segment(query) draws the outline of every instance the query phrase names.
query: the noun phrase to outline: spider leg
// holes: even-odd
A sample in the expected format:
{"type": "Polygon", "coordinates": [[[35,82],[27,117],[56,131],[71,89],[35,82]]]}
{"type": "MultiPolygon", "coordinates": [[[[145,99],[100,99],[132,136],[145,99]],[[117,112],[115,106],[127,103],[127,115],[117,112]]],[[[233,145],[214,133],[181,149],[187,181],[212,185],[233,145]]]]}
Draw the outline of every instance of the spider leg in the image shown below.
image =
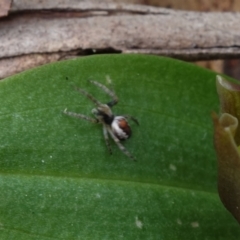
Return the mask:
{"type": "Polygon", "coordinates": [[[101,102],[100,102],[94,97],[89,93],[82,89],[75,86],[75,90],[79,91],[80,93],[84,95],[88,98],[94,103],[98,106],[102,104],[101,102]]]}
{"type": "Polygon", "coordinates": [[[110,127],[111,126],[106,126],[107,128],[107,130],[110,135],[121,151],[131,159],[131,160],[136,161],[136,159],[125,147],[121,144],[119,139],[115,136],[110,127]]]}
{"type": "Polygon", "coordinates": [[[106,104],[110,107],[111,107],[117,104],[118,102],[118,98],[113,90],[111,90],[104,85],[98,82],[91,80],[89,80],[91,83],[99,87],[106,93],[110,96],[112,97],[112,101],[106,104]]]}
{"type": "Polygon", "coordinates": [[[130,115],[123,115],[123,117],[127,118],[125,119],[130,119],[136,123],[138,126],[139,124],[138,120],[134,117],[130,115]]]}
{"type": "Polygon", "coordinates": [[[78,114],[73,112],[68,112],[66,108],[63,112],[64,114],[77,118],[83,119],[90,122],[95,123],[99,123],[99,121],[97,119],[91,118],[82,114],[78,114]]]}
{"type": "Polygon", "coordinates": [[[108,133],[107,129],[105,125],[103,125],[103,133],[106,145],[111,155],[112,153],[111,147],[109,141],[108,133]]]}

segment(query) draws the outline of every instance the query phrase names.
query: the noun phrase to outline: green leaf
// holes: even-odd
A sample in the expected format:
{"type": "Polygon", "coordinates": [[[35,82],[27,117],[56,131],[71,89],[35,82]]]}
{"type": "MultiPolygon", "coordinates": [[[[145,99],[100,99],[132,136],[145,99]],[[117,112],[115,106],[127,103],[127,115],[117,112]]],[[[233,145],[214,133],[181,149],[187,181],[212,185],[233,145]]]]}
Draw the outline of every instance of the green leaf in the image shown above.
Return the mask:
{"type": "Polygon", "coordinates": [[[229,114],[223,113],[220,118],[213,116],[215,131],[215,138],[214,142],[218,158],[218,187],[219,195],[224,205],[233,215],[240,224],[240,195],[239,191],[240,185],[240,154],[234,139],[235,132],[238,127],[238,119],[229,114]]]}
{"type": "Polygon", "coordinates": [[[0,94],[1,98],[0,115],[1,140],[0,147],[0,239],[119,239],[237,239],[240,233],[238,224],[222,205],[217,194],[216,158],[212,144],[212,127],[210,112],[218,110],[218,100],[215,88],[215,73],[202,69],[190,64],[171,59],[138,55],[105,55],[60,62],[48,65],[17,75],[0,82],[0,94]],[[128,114],[134,116],[139,120],[140,126],[131,123],[133,137],[122,144],[137,158],[137,162],[133,162],[121,152],[111,140],[113,155],[110,155],[105,145],[101,126],[62,114],[65,107],[70,111],[91,116],[92,103],[72,88],[72,83],[90,92],[98,99],[104,102],[109,100],[105,93],[86,80],[93,79],[105,84],[107,74],[111,79],[120,101],[113,109],[116,114],[128,114]]]}
{"type": "Polygon", "coordinates": [[[214,138],[214,143],[216,150],[218,162],[218,187],[219,195],[224,205],[232,214],[240,224],[240,191],[239,193],[240,185],[240,153],[238,147],[240,139],[240,133],[239,126],[240,114],[239,110],[240,104],[240,85],[229,81],[227,81],[220,76],[217,76],[217,88],[220,100],[221,116],[213,115],[214,129],[215,129],[214,138]]]}

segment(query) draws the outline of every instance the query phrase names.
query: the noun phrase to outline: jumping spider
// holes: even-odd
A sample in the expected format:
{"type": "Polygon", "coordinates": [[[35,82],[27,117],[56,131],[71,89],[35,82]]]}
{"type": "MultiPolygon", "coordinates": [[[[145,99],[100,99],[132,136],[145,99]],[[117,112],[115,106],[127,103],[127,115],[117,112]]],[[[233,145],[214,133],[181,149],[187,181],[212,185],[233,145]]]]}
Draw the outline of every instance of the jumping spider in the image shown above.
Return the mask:
{"type": "Polygon", "coordinates": [[[94,84],[100,88],[112,98],[112,101],[106,104],[104,104],[99,101],[89,93],[84,90],[80,88],[75,89],[90,99],[96,106],[96,108],[92,109],[92,113],[94,114],[95,118],[93,118],[80,114],[72,112],[68,112],[66,108],[63,113],[71,116],[89,121],[93,123],[98,123],[103,125],[103,133],[106,144],[110,154],[112,154],[111,147],[109,143],[109,138],[108,134],[110,135],[121,151],[131,159],[135,161],[135,157],[119,142],[128,139],[131,135],[131,129],[128,124],[127,119],[131,119],[132,120],[139,125],[138,120],[133,117],[129,115],[115,116],[112,112],[111,108],[118,103],[118,98],[113,90],[111,90],[102,84],[98,82],[90,80],[90,83],[94,84]]]}

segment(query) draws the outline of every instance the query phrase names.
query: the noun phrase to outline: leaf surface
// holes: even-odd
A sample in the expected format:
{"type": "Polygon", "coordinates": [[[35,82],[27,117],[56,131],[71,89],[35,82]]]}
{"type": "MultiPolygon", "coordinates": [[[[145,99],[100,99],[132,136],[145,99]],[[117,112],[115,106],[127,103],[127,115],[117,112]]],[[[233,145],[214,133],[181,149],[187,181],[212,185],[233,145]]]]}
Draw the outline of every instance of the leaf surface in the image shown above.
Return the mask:
{"type": "Polygon", "coordinates": [[[221,204],[217,192],[216,158],[212,142],[213,133],[210,112],[218,110],[218,100],[215,88],[215,73],[202,69],[190,64],[166,58],[137,55],[102,55],[55,63],[25,72],[0,82],[0,94],[1,98],[0,115],[1,142],[0,147],[0,234],[1,239],[133,239],[236,239],[240,234],[240,230],[237,223],[221,204]],[[122,144],[137,158],[137,162],[130,161],[111,140],[113,155],[109,155],[104,140],[101,126],[63,115],[62,111],[66,108],[70,111],[91,116],[92,103],[86,98],[73,89],[72,84],[84,89],[103,102],[109,102],[109,96],[86,80],[91,79],[105,84],[107,74],[111,78],[115,90],[120,100],[113,110],[116,115],[128,114],[137,118],[141,125],[131,124],[133,137],[122,144]]]}

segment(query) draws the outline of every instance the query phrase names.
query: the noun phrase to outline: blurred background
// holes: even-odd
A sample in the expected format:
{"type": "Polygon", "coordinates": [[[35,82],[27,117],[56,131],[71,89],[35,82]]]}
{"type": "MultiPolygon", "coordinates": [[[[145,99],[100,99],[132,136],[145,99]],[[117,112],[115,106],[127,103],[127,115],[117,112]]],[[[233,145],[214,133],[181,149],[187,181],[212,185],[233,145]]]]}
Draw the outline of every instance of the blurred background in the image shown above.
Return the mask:
{"type": "MultiPolygon", "coordinates": [[[[174,9],[179,10],[200,11],[207,12],[211,11],[212,12],[224,12],[228,11],[233,12],[240,12],[240,0],[176,0],[127,0],[116,0],[113,2],[122,2],[138,4],[142,4],[154,6],[174,9]]],[[[202,61],[194,62],[198,65],[212,70],[221,73],[228,75],[236,79],[240,80],[240,59],[228,59],[226,60],[216,60],[202,61]]]]}
{"type": "MultiPolygon", "coordinates": [[[[51,25],[54,21],[44,24],[37,20],[50,19],[55,20],[72,18],[83,19],[92,18],[92,12],[97,11],[94,5],[103,4],[103,8],[100,12],[104,15],[104,4],[119,3],[119,8],[114,9],[109,15],[115,14],[118,9],[121,15],[121,6],[129,4],[137,4],[179,10],[203,12],[240,12],[240,0],[144,0],[96,0],[92,1],[80,0],[63,0],[49,1],[35,0],[31,1],[19,0],[0,0],[0,51],[0,79],[36,66],[65,59],[64,54],[73,56],[74,57],[82,55],[96,54],[95,48],[89,48],[89,43],[93,39],[91,35],[94,29],[90,29],[86,34],[86,22],[83,23],[77,32],[71,31],[72,25],[63,33],[61,27],[55,28],[51,25]],[[38,44],[35,36],[35,45],[31,51],[18,51],[24,44],[27,49],[34,42],[33,37],[38,30],[42,34],[38,39],[46,39],[45,43],[40,42],[38,44]],[[81,48],[85,50],[79,55],[75,50],[81,48]],[[85,5],[81,10],[75,7],[79,4],[85,5]],[[79,38],[79,32],[86,38],[79,38]],[[68,39],[73,39],[73,43],[69,44],[68,39]],[[91,4],[94,6],[87,13],[91,4]],[[51,40],[49,42],[47,36],[51,40]],[[34,24],[32,19],[35,19],[34,24]],[[59,48],[59,50],[53,50],[59,48]]],[[[219,73],[223,73],[232,77],[240,80],[240,58],[231,59],[225,59],[198,61],[192,62],[202,67],[207,68],[219,73]]],[[[231,30],[236,34],[233,46],[239,50],[239,38],[237,30],[231,30]]],[[[233,19],[235,19],[235,26],[239,23],[233,14],[233,19]]],[[[227,29],[223,27],[225,35],[228,35],[227,29]]],[[[132,14],[147,14],[136,11],[132,14]]],[[[100,31],[105,27],[100,25],[98,29],[100,31]]],[[[105,39],[105,35],[102,35],[100,41],[105,39]]],[[[204,36],[209,40],[208,34],[204,36]]],[[[218,46],[221,50],[222,45],[218,46]]],[[[104,53],[111,53],[111,48],[110,51],[104,53]]],[[[198,58],[202,60],[207,58],[198,58]]],[[[101,33],[96,32],[99,36],[101,33]]],[[[192,39],[192,35],[188,38],[192,39]]],[[[105,44],[108,44],[106,39],[105,44]]],[[[125,41],[125,39],[120,40],[125,41]]]]}

